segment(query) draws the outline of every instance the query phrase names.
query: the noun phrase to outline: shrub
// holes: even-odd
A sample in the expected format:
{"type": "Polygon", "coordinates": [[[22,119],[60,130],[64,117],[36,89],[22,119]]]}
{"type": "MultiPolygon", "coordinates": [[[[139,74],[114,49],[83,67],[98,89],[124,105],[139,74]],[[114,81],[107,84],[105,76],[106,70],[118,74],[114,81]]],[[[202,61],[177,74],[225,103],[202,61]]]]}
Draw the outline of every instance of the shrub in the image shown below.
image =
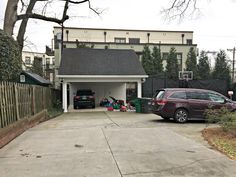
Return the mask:
{"type": "Polygon", "coordinates": [[[21,70],[22,63],[21,56],[21,51],[20,51],[18,43],[11,37],[6,35],[1,29],[0,31],[0,81],[18,81],[21,70]]]}
{"type": "Polygon", "coordinates": [[[217,123],[222,127],[224,131],[231,131],[236,132],[236,113],[234,112],[230,112],[227,108],[223,107],[220,109],[210,109],[206,110],[205,114],[208,122],[211,123],[217,123]]]}

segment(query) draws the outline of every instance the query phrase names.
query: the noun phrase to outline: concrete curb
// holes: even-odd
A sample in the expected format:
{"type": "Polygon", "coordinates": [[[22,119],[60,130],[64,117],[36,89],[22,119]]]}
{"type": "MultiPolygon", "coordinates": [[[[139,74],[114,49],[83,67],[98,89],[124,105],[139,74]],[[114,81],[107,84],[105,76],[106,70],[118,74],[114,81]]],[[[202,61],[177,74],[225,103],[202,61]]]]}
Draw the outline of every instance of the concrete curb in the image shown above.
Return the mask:
{"type": "Polygon", "coordinates": [[[47,120],[47,110],[44,110],[29,118],[26,118],[18,121],[10,125],[9,126],[2,129],[0,129],[0,149],[3,147],[18,136],[28,129],[35,126],[36,125],[43,121],[47,120]]]}

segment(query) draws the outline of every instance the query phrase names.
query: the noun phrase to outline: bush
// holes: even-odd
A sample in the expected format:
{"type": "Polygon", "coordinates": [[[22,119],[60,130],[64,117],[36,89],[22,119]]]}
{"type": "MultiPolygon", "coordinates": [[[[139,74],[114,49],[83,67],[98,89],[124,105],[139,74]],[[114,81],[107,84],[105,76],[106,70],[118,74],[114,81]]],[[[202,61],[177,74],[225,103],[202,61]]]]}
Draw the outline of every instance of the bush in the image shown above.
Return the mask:
{"type": "Polygon", "coordinates": [[[2,31],[4,30],[0,30],[0,81],[18,81],[19,79],[20,72],[22,71],[21,67],[22,67],[21,53],[18,43],[11,37],[7,35],[2,31]]]}
{"type": "Polygon", "coordinates": [[[207,120],[210,123],[217,123],[222,127],[224,131],[231,131],[236,132],[236,113],[234,112],[230,112],[227,108],[223,107],[220,109],[208,109],[205,113],[207,120]]]}

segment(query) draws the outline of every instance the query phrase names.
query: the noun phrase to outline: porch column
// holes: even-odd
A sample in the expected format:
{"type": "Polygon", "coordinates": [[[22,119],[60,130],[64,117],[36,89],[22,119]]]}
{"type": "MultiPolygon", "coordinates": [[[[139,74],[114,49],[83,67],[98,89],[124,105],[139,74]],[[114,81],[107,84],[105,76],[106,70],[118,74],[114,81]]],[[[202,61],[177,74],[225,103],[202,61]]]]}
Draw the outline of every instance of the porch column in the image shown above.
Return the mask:
{"type": "Polygon", "coordinates": [[[67,82],[64,81],[63,83],[62,94],[63,100],[62,98],[62,103],[64,111],[65,112],[67,112],[67,82]]]}
{"type": "Polygon", "coordinates": [[[142,84],[141,80],[137,82],[137,97],[140,98],[142,97],[142,84]]]}

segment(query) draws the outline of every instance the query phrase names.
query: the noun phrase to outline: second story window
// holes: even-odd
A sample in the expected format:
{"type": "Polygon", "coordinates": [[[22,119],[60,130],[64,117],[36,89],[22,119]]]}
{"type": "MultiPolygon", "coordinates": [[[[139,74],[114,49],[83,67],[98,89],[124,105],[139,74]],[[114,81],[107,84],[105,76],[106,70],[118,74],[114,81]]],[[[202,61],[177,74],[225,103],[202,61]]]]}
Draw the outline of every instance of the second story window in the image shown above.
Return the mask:
{"type": "Polygon", "coordinates": [[[46,64],[49,65],[50,63],[50,58],[46,58],[46,64]]]}
{"type": "Polygon", "coordinates": [[[27,65],[31,65],[31,58],[26,56],[25,59],[25,64],[27,65]]]}
{"type": "Polygon", "coordinates": [[[169,53],[163,53],[162,55],[162,59],[165,60],[169,59],[168,58],[169,53]]]}
{"type": "Polygon", "coordinates": [[[55,65],[55,58],[52,58],[52,64],[55,65]]]}
{"type": "Polygon", "coordinates": [[[187,39],[186,42],[188,45],[192,45],[192,39],[187,39]]]}
{"type": "Polygon", "coordinates": [[[182,53],[177,53],[177,57],[178,67],[181,72],[182,69],[182,53]]]}
{"type": "Polygon", "coordinates": [[[129,43],[132,44],[139,44],[140,42],[140,38],[129,38],[129,43]]]}
{"type": "Polygon", "coordinates": [[[126,43],[126,38],[115,38],[114,41],[116,43],[126,43]]]}

